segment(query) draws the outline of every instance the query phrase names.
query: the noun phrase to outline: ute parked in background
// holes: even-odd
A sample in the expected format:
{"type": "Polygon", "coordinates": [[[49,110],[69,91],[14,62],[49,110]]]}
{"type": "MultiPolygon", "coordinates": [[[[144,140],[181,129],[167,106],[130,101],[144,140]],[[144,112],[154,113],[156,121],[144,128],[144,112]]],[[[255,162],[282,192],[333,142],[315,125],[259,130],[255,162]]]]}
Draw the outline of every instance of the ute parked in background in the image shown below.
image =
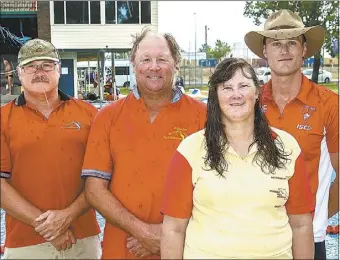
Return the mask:
{"type": "MultiPolygon", "coordinates": [[[[318,81],[318,83],[328,83],[332,81],[332,73],[325,70],[319,70],[318,81]]],[[[313,70],[314,69],[306,69],[301,72],[309,79],[311,79],[312,78],[313,70]]]]}

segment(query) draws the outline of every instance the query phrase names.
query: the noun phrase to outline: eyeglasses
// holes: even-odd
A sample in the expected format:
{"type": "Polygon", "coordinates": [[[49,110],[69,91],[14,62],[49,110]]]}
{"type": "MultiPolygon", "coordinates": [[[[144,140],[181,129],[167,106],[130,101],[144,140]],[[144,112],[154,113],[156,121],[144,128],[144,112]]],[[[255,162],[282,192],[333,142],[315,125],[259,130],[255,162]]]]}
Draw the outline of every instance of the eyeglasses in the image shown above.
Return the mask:
{"type": "Polygon", "coordinates": [[[24,71],[24,72],[28,74],[32,74],[36,72],[39,69],[43,71],[47,72],[55,70],[55,68],[58,63],[54,63],[46,62],[47,63],[37,64],[31,64],[25,65],[21,67],[24,71]]]}

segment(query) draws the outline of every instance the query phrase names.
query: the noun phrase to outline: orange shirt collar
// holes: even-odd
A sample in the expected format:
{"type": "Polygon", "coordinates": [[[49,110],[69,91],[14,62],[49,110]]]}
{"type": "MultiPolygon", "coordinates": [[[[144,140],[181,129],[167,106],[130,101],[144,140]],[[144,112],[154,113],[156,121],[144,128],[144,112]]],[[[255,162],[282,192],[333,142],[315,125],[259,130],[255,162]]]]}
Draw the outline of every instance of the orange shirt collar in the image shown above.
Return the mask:
{"type": "MultiPolygon", "coordinates": [[[[302,78],[302,84],[299,92],[296,98],[298,99],[305,104],[307,103],[307,101],[308,95],[312,88],[312,83],[307,77],[303,75],[302,78]]],[[[272,80],[269,80],[267,84],[263,87],[263,90],[262,94],[264,99],[273,100],[272,91],[272,87],[271,82],[272,84],[272,80]]]]}

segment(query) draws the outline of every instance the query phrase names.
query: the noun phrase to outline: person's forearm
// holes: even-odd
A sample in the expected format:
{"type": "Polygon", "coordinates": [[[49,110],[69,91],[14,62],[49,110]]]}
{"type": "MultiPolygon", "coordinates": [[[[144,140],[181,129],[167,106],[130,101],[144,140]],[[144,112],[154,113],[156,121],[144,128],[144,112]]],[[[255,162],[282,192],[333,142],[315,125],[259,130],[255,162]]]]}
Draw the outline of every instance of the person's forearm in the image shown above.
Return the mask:
{"type": "Polygon", "coordinates": [[[70,218],[70,222],[71,222],[78,218],[90,208],[89,204],[86,202],[84,192],[82,192],[76,199],[73,203],[69,205],[66,209],[69,213],[70,218]]]}
{"type": "Polygon", "coordinates": [[[37,208],[30,203],[21,196],[5,179],[1,178],[1,206],[6,212],[6,213],[10,215],[16,219],[33,227],[35,227],[39,224],[33,221],[43,212],[37,208]]]}
{"type": "Polygon", "coordinates": [[[297,228],[292,228],[293,236],[292,248],[293,252],[293,259],[314,259],[314,241],[313,232],[311,227],[306,225],[307,226],[295,227],[297,228]]]}
{"type": "Polygon", "coordinates": [[[183,259],[184,242],[185,238],[185,233],[178,232],[174,231],[170,231],[165,234],[162,234],[161,245],[161,259],[183,259]]]}
{"type": "Polygon", "coordinates": [[[337,176],[333,183],[330,187],[329,199],[328,210],[328,216],[329,218],[333,216],[338,212],[339,212],[339,182],[338,173],[337,176]]]}
{"type": "Polygon", "coordinates": [[[135,237],[139,235],[145,223],[137,218],[122,205],[111,193],[108,189],[100,187],[102,188],[90,188],[86,189],[85,194],[86,199],[89,204],[94,208],[111,224],[117,226],[121,229],[135,237]]]}

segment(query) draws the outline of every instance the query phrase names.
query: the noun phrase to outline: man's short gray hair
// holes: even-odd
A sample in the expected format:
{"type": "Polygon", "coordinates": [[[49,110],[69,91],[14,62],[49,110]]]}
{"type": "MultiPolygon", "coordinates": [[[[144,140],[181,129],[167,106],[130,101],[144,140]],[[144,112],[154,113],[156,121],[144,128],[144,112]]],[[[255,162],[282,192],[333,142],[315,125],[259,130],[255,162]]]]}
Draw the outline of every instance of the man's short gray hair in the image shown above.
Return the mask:
{"type": "MultiPolygon", "coordinates": [[[[181,59],[180,48],[177,42],[173,36],[171,34],[167,33],[162,33],[164,34],[157,34],[164,37],[167,43],[171,53],[171,55],[174,60],[176,65],[180,63],[181,59]]],[[[148,34],[153,32],[148,28],[144,28],[140,34],[137,34],[132,36],[134,39],[132,48],[130,52],[130,60],[132,63],[134,62],[136,53],[138,49],[140,43],[148,34]]]]}

